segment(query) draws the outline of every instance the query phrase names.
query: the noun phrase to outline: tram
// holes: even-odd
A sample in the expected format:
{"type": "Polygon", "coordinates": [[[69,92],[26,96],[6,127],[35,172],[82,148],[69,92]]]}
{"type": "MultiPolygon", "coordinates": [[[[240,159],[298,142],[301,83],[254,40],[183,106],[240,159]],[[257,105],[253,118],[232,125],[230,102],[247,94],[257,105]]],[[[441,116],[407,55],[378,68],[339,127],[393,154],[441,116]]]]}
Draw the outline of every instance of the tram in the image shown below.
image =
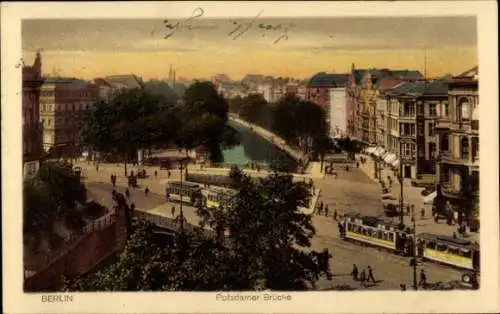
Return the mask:
{"type": "Polygon", "coordinates": [[[360,244],[374,246],[402,256],[416,256],[428,261],[435,262],[462,269],[479,272],[480,264],[480,251],[479,244],[463,239],[459,239],[447,236],[436,235],[425,233],[414,235],[410,229],[395,223],[387,221],[377,217],[369,216],[363,216],[358,213],[348,213],[344,215],[343,226],[341,237],[345,240],[360,244]]]}
{"type": "Polygon", "coordinates": [[[189,205],[194,206],[198,204],[198,203],[202,201],[202,189],[199,184],[193,182],[185,181],[182,182],[178,181],[172,181],[167,184],[166,193],[167,199],[170,200],[188,203],[189,205]]]}
{"type": "Polygon", "coordinates": [[[479,270],[480,265],[479,256],[479,245],[463,239],[454,238],[449,236],[443,236],[424,233],[417,236],[417,246],[418,256],[428,260],[453,266],[458,268],[470,270],[479,270]]]}
{"type": "Polygon", "coordinates": [[[383,248],[392,252],[408,256],[412,254],[412,235],[408,231],[402,230],[398,224],[380,219],[372,216],[363,216],[357,213],[349,213],[344,216],[344,225],[345,231],[342,237],[346,240],[351,240],[351,241],[383,248]]]}
{"type": "Polygon", "coordinates": [[[210,188],[205,188],[202,192],[204,199],[206,208],[218,208],[222,205],[229,203],[231,199],[238,193],[234,190],[221,187],[208,187],[210,188]]]}

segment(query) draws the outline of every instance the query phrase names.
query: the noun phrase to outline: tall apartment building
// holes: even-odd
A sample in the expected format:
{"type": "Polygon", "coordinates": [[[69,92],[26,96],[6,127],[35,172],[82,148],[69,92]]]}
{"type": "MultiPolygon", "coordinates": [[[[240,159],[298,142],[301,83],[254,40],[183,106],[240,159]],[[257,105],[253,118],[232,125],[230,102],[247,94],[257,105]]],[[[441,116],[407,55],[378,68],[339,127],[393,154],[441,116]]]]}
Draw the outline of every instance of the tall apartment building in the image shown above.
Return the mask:
{"type": "Polygon", "coordinates": [[[329,74],[322,72],[314,75],[310,80],[307,87],[307,100],[311,101],[324,109],[325,111],[330,131],[330,135],[335,136],[341,136],[345,134],[346,130],[345,122],[346,98],[346,88],[349,74],[329,74]]]}
{"type": "Polygon", "coordinates": [[[377,145],[377,112],[376,110],[379,92],[378,87],[381,81],[387,78],[398,79],[408,81],[418,80],[423,78],[419,71],[409,70],[370,69],[356,69],[354,64],[352,64],[347,86],[346,103],[346,117],[347,135],[351,138],[359,141],[367,145],[377,145]]]}
{"type": "Polygon", "coordinates": [[[47,78],[41,88],[40,103],[40,116],[43,127],[43,145],[44,149],[55,157],[72,157],[80,154],[81,143],[80,132],[81,119],[86,111],[92,107],[99,98],[99,87],[89,82],[70,78],[47,78]]]}
{"type": "Polygon", "coordinates": [[[26,176],[34,173],[39,169],[41,156],[43,152],[42,147],[42,126],[40,125],[39,112],[40,87],[42,83],[42,63],[39,51],[32,66],[23,66],[22,71],[22,104],[23,126],[23,174],[26,176]]]}
{"type": "Polygon", "coordinates": [[[470,197],[466,192],[474,178],[478,179],[479,175],[479,106],[478,83],[478,66],[468,71],[452,78],[448,83],[448,102],[441,107],[439,118],[436,127],[438,136],[437,145],[438,155],[437,178],[442,194],[451,205],[459,209],[465,198],[470,197]]]}
{"type": "Polygon", "coordinates": [[[417,82],[407,82],[386,91],[386,129],[385,150],[399,157],[399,161],[403,164],[403,178],[418,179],[422,174],[435,174],[436,154],[436,134],[435,130],[438,108],[447,102],[447,86],[444,81],[434,81],[428,82],[421,81],[417,82]]]}

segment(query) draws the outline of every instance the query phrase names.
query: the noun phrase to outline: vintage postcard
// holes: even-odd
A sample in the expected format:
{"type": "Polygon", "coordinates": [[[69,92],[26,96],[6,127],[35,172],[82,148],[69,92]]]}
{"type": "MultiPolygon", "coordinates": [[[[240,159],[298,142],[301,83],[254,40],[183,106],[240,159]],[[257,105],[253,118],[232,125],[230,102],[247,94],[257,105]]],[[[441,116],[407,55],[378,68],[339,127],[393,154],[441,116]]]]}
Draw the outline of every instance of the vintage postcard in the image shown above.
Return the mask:
{"type": "Polygon", "coordinates": [[[2,175],[4,296],[6,313],[192,313],[197,312],[258,313],[499,312],[498,99],[496,3],[490,1],[286,2],[178,2],[2,3],[2,175]]]}

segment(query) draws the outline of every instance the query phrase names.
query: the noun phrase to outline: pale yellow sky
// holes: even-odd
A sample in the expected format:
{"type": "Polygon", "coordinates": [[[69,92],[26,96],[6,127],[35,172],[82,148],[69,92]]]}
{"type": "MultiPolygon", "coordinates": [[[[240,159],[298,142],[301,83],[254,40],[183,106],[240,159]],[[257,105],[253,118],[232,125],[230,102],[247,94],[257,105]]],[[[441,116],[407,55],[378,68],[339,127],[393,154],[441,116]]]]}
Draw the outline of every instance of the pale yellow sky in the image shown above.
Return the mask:
{"type": "MultiPolygon", "coordinates": [[[[477,64],[477,34],[476,19],[472,17],[404,18],[345,18],[257,19],[250,29],[236,39],[228,34],[238,25],[227,19],[196,19],[190,23],[179,21],[185,25],[192,25],[195,29],[189,30],[186,26],[167,39],[163,39],[168,32],[162,20],[29,20],[23,22],[23,50],[26,63],[32,62],[36,49],[43,49],[43,71],[49,75],[55,70],[60,75],[76,76],[88,79],[106,75],[134,73],[146,78],[167,78],[170,64],[175,68],[178,77],[197,78],[208,78],[217,73],[224,73],[237,80],[246,74],[259,74],[307,78],[318,72],[348,72],[352,62],[359,68],[378,67],[424,70],[425,52],[427,48],[427,74],[431,76],[462,72],[477,64]],[[264,25],[281,25],[281,30],[265,32],[264,25]],[[275,44],[288,25],[288,40],[283,39],[275,44]]],[[[236,23],[244,23],[250,20],[240,20],[236,23]]]]}

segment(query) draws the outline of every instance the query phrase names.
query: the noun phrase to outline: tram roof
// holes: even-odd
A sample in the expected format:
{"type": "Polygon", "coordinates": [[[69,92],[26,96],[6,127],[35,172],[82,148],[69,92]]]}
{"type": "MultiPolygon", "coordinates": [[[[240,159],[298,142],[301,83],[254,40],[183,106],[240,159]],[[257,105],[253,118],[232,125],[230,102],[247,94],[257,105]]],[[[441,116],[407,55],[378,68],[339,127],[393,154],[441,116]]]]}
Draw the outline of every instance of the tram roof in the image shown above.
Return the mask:
{"type": "Polygon", "coordinates": [[[418,235],[420,236],[418,237],[427,238],[425,239],[433,240],[437,242],[446,243],[462,247],[479,247],[479,244],[471,242],[471,241],[463,239],[455,238],[451,236],[439,235],[431,234],[427,233],[423,233],[418,235]]]}
{"type": "Polygon", "coordinates": [[[188,181],[171,181],[173,182],[168,182],[168,185],[182,185],[188,187],[199,187],[201,186],[197,183],[188,181]]]}

